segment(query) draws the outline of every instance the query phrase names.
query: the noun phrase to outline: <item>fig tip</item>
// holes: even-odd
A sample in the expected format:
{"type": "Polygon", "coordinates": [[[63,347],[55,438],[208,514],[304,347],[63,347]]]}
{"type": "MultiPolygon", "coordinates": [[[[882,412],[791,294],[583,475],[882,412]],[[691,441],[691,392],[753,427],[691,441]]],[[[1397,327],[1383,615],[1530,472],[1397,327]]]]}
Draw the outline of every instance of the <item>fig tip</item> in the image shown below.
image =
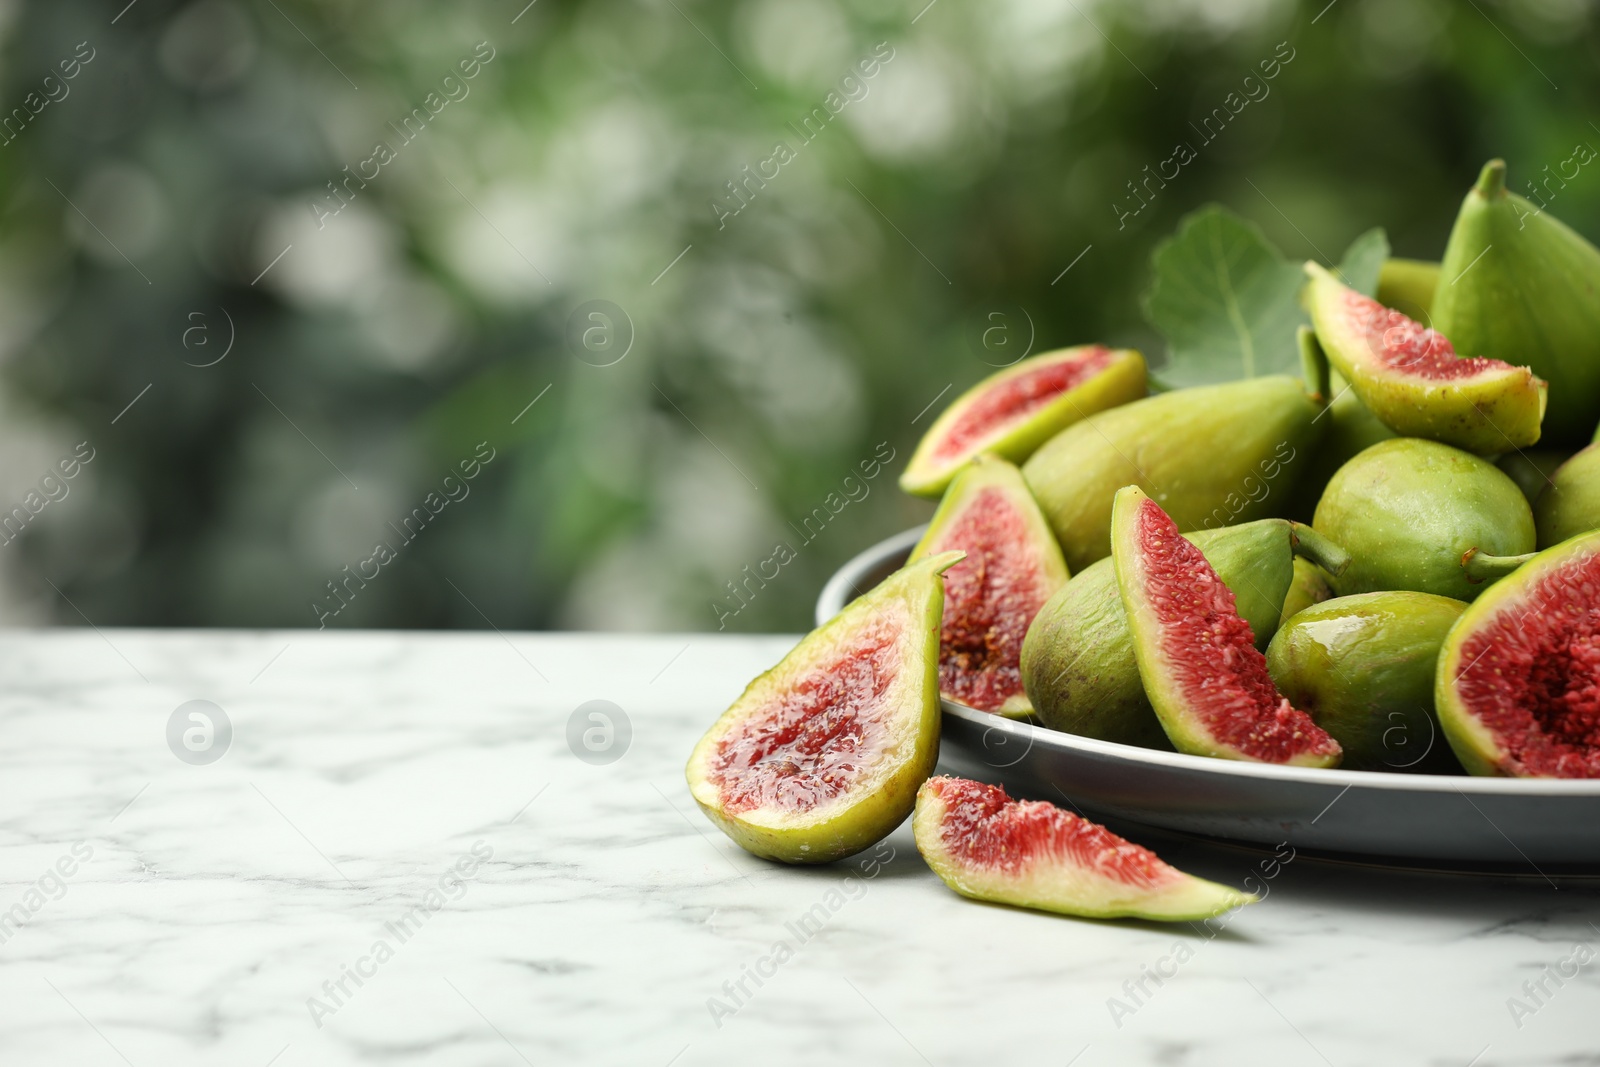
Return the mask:
{"type": "Polygon", "coordinates": [[[1503,159],[1496,158],[1486,162],[1474,187],[1477,193],[1488,200],[1505,194],[1506,164],[1503,159]]]}

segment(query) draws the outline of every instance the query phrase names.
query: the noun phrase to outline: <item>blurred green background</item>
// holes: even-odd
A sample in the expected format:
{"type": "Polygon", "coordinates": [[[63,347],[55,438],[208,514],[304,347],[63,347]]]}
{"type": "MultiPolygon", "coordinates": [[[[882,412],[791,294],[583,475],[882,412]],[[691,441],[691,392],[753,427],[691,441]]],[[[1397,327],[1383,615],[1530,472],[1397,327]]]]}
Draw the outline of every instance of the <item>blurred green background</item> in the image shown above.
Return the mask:
{"type": "MultiPolygon", "coordinates": [[[[1138,308],[1152,248],[1187,211],[1215,200],[1256,221],[1289,257],[1336,256],[1362,229],[1385,226],[1396,254],[1437,259],[1460,198],[1487,157],[1505,156],[1515,191],[1599,138],[1600,34],[1586,0],[1217,0],[1006,0],[974,7],[949,1],[691,0],[484,2],[53,0],[5,5],[0,151],[0,512],[41,501],[40,480],[85,440],[95,457],[0,548],[0,622],[126,625],[802,630],[825,575],[861,548],[930,514],[893,485],[931,411],[1021,351],[1100,339],[1162,355],[1138,308]],[[1198,156],[1134,215],[1130,189],[1184,140],[1198,156]],[[726,589],[782,543],[796,554],[743,608],[726,589]],[[397,553],[342,603],[328,590],[382,541],[397,553]],[[1247,89],[1257,94],[1208,145],[1189,126],[1247,89]],[[432,494],[437,513],[407,544],[394,529],[432,494]],[[483,442],[495,457],[470,481],[444,482],[483,442]],[[1263,61],[1293,53],[1263,91],[1243,84],[1263,61]],[[876,454],[894,456],[874,480],[844,483],[876,454]],[[820,506],[830,521],[807,543],[796,527],[820,506]]],[[[1600,235],[1600,168],[1583,168],[1548,209],[1592,238],[1600,235]]]]}

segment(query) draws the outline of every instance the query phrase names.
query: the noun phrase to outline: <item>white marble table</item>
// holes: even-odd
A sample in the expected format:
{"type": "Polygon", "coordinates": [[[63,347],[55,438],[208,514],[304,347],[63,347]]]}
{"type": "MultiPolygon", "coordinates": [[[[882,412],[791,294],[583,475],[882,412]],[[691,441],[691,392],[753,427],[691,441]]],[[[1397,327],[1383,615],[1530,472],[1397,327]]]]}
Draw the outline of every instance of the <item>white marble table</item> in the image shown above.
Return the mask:
{"type": "MultiPolygon", "coordinates": [[[[918,858],[905,825],[880,848],[882,862],[793,871],[747,857],[702,819],[687,795],[680,767],[704,724],[791,643],[783,638],[104,631],[9,632],[0,661],[0,1065],[224,1065],[617,1063],[657,1067],[736,1063],[1275,1064],[1522,1065],[1595,1062],[1600,1001],[1600,908],[1590,885],[1383,873],[1296,859],[1270,880],[1270,895],[1218,932],[1077,921],[970,903],[947,891],[918,858]],[[173,709],[194,698],[216,702],[234,725],[230,748],[209,766],[180,762],[164,736],[173,709]],[[631,743],[615,762],[591,766],[569,749],[566,721],[580,703],[613,700],[632,721],[631,743]]],[[[1259,867],[1258,854],[1147,838],[1189,870],[1238,884],[1259,867]]]]}

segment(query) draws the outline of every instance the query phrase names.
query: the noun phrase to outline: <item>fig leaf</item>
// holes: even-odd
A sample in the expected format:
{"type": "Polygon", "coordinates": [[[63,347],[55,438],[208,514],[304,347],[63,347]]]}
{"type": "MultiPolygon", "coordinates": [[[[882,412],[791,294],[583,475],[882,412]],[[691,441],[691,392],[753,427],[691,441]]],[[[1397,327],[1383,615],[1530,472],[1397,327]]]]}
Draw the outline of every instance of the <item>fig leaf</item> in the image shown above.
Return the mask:
{"type": "MultiPolygon", "coordinates": [[[[1309,322],[1298,300],[1303,279],[1256,225],[1213,203],[1183,218],[1176,233],[1157,247],[1152,258],[1152,281],[1142,300],[1146,319],[1167,341],[1167,363],[1151,375],[1162,388],[1170,389],[1299,371],[1296,329],[1309,322]]],[[[1336,270],[1350,287],[1369,295],[1376,291],[1379,271],[1390,250],[1381,227],[1360,234],[1345,252],[1336,270]]]]}

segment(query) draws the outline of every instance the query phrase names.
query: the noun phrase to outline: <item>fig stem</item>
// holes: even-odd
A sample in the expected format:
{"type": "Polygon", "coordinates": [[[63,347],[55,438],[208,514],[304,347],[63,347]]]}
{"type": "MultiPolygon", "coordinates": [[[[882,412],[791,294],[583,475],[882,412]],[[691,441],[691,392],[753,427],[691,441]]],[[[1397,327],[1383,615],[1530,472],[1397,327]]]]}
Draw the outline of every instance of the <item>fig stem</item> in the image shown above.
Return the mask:
{"type": "Polygon", "coordinates": [[[1506,163],[1501,159],[1494,159],[1485,164],[1475,185],[1474,190],[1486,199],[1493,199],[1505,193],[1506,163]]]}
{"type": "Polygon", "coordinates": [[[1504,556],[1482,553],[1474,547],[1463,554],[1462,565],[1469,580],[1475,583],[1494,580],[1506,576],[1523,564],[1534,558],[1537,553],[1529,553],[1518,555],[1504,556]]]}
{"type": "Polygon", "coordinates": [[[1306,524],[1290,521],[1291,542],[1294,553],[1314,563],[1331,575],[1337,577],[1345,571],[1351,562],[1351,557],[1342,547],[1306,524]]]}
{"type": "Polygon", "coordinates": [[[1331,389],[1330,364],[1313,330],[1306,326],[1300,326],[1297,332],[1297,339],[1300,355],[1305,389],[1314,399],[1326,403],[1331,389]]]}

